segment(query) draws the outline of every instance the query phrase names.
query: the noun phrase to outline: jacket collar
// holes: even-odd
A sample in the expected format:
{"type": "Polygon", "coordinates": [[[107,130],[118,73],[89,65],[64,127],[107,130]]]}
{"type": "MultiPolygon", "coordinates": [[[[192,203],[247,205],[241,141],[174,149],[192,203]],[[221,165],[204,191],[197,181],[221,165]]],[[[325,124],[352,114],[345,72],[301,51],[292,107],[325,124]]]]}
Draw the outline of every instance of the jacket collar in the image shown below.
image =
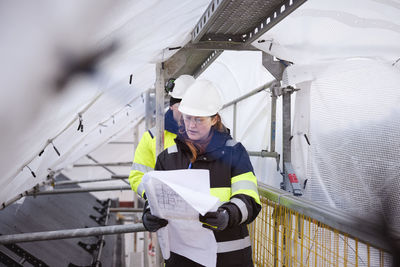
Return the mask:
{"type": "MultiPolygon", "coordinates": [[[[213,135],[213,136],[203,155],[199,155],[198,159],[207,160],[205,161],[210,161],[214,160],[223,156],[225,152],[223,151],[225,146],[226,141],[232,138],[229,133],[225,132],[221,132],[214,130],[213,135]]],[[[184,140],[184,138],[182,135],[178,134],[177,138],[175,140],[176,144],[185,152],[190,154],[190,151],[184,140]]]]}
{"type": "Polygon", "coordinates": [[[165,115],[164,125],[165,129],[166,130],[172,133],[177,134],[178,134],[178,130],[179,128],[177,123],[174,119],[173,117],[173,113],[171,109],[168,109],[168,110],[165,115]]]}

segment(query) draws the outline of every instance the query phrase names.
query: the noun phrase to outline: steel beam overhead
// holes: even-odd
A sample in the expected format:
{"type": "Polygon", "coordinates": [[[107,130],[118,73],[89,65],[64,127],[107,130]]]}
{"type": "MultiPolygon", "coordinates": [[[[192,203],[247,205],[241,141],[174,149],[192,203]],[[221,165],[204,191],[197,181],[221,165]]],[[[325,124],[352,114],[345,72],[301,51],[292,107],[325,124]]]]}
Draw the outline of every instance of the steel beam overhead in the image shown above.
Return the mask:
{"type": "Polygon", "coordinates": [[[165,78],[177,77],[183,74],[198,76],[225,50],[256,50],[251,44],[266,32],[304,3],[307,0],[243,0],[239,1],[229,0],[213,0],[208,7],[192,31],[192,40],[165,62],[165,78]]]}
{"type": "Polygon", "coordinates": [[[246,45],[242,43],[244,42],[239,42],[219,41],[221,42],[213,41],[202,41],[204,42],[196,43],[189,43],[184,47],[189,49],[204,50],[223,50],[244,51],[259,51],[257,48],[251,45],[246,45]]]}
{"type": "Polygon", "coordinates": [[[62,239],[83,237],[116,234],[137,232],[141,232],[146,231],[142,223],[137,224],[117,225],[86,228],[70,229],[54,231],[39,232],[18,234],[6,235],[0,236],[0,244],[9,244],[25,242],[41,241],[50,240],[62,239]]]}
{"type": "Polygon", "coordinates": [[[265,2],[269,2],[271,5],[267,12],[268,16],[264,17],[252,30],[246,34],[245,40],[246,44],[250,44],[256,40],[278,23],[290,14],[308,0],[285,0],[283,1],[262,1],[265,2]],[[275,7],[272,6],[275,5],[275,7]]]}
{"type": "Polygon", "coordinates": [[[216,50],[212,52],[209,55],[201,65],[194,71],[193,76],[196,78],[214,62],[218,56],[222,54],[223,50],[216,50]]]}

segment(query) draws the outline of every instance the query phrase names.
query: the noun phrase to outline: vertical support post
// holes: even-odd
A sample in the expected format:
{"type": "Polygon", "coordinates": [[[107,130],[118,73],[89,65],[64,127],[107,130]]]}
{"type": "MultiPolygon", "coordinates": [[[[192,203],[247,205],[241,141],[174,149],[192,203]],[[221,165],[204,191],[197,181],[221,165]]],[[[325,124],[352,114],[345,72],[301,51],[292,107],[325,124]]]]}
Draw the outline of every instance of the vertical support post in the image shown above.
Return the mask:
{"type": "MultiPolygon", "coordinates": [[[[133,136],[133,143],[135,152],[138,146],[139,140],[139,124],[141,123],[137,123],[134,127],[133,136]]],[[[134,204],[134,208],[138,207],[138,197],[136,193],[134,192],[133,191],[134,198],[133,202],[134,204]]]]}
{"type": "Polygon", "coordinates": [[[283,140],[283,170],[284,174],[283,181],[281,184],[281,188],[286,191],[291,192],[296,196],[302,196],[302,190],[291,163],[291,110],[291,95],[295,89],[291,87],[283,88],[283,100],[282,98],[283,104],[282,112],[283,124],[283,134],[282,132],[283,140]]]}
{"type": "Polygon", "coordinates": [[[135,125],[133,131],[133,141],[134,149],[136,150],[137,147],[139,142],[139,123],[135,125]]]}
{"type": "MultiPolygon", "coordinates": [[[[139,124],[141,123],[137,123],[134,127],[133,132],[133,139],[134,151],[136,151],[139,141],[139,124]]],[[[138,198],[138,196],[136,192],[132,191],[133,197],[133,207],[135,208],[139,207],[138,198]]],[[[137,251],[138,235],[136,232],[133,234],[134,242],[134,250],[135,254],[137,251]]]]}
{"type": "Polygon", "coordinates": [[[272,92],[271,101],[271,124],[270,143],[270,152],[275,152],[275,146],[276,128],[276,108],[277,96],[273,93],[272,92]]]}
{"type": "Polygon", "coordinates": [[[145,92],[145,129],[147,130],[151,128],[152,128],[152,123],[153,113],[151,100],[150,93],[150,89],[145,92]]]}
{"type": "MultiPolygon", "coordinates": [[[[156,68],[156,155],[158,156],[164,149],[164,83],[165,85],[164,78],[164,72],[163,63],[157,63],[156,68]]],[[[157,241],[156,250],[156,266],[161,267],[163,264],[163,260],[160,247],[157,241]]]]}
{"type": "MultiPolygon", "coordinates": [[[[291,137],[291,92],[285,92],[284,90],[282,97],[282,120],[283,118],[282,125],[282,133],[283,139],[282,137],[283,147],[283,163],[287,162],[291,162],[291,145],[290,141],[291,137]]],[[[283,166],[284,170],[285,172],[285,166],[283,166]]]]}
{"type": "Polygon", "coordinates": [[[143,233],[144,237],[144,246],[143,251],[144,249],[143,259],[143,263],[144,267],[149,267],[149,258],[148,253],[149,237],[149,233],[147,232],[145,232],[143,233]]]}
{"type": "Polygon", "coordinates": [[[233,139],[236,140],[236,136],[237,128],[236,130],[237,120],[237,103],[234,103],[233,108],[233,139]]]}
{"type": "Polygon", "coordinates": [[[285,190],[289,190],[290,186],[286,173],[287,173],[285,163],[291,163],[291,145],[290,141],[291,137],[291,93],[284,90],[282,92],[282,155],[282,166],[284,175],[283,176],[283,181],[281,184],[281,189],[285,190]]]}
{"type": "Polygon", "coordinates": [[[164,149],[164,78],[163,69],[160,62],[159,64],[158,62],[156,69],[157,73],[156,74],[156,155],[158,156],[164,149]]]}

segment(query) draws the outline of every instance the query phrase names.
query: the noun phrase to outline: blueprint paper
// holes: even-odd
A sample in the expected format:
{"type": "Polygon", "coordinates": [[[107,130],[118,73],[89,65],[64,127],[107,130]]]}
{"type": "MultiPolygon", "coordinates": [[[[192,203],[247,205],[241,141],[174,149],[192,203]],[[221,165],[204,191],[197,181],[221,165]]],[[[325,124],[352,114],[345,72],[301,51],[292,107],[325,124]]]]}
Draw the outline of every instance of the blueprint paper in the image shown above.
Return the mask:
{"type": "Polygon", "coordinates": [[[209,211],[215,211],[220,204],[219,199],[210,195],[209,174],[209,170],[189,170],[161,171],[154,171],[146,173],[143,177],[143,183],[152,214],[161,218],[168,220],[168,225],[157,232],[159,242],[163,256],[167,260],[170,256],[170,251],[177,253],[205,266],[210,267],[216,266],[216,262],[217,244],[213,233],[211,230],[203,228],[199,220],[199,213],[203,215],[209,211]]]}

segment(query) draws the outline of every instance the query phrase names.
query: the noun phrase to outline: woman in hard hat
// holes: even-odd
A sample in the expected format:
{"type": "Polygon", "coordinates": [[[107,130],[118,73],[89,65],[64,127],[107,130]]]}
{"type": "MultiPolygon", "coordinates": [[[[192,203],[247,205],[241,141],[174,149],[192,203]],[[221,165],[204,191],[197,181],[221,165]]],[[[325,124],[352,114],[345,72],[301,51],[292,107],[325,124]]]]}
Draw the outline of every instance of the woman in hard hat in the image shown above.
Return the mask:
{"type": "MultiPolygon", "coordinates": [[[[256,217],[261,209],[257,186],[257,181],[248,155],[242,144],[233,140],[224,126],[218,113],[222,106],[222,101],[218,89],[208,80],[196,80],[185,94],[179,107],[182,117],[175,147],[171,147],[160,154],[157,159],[155,170],[171,170],[191,168],[196,169],[208,169],[210,173],[210,193],[219,198],[222,204],[216,212],[209,212],[199,218],[204,227],[213,231],[217,242],[217,266],[236,266],[244,267],[253,266],[250,240],[247,228],[247,224],[251,223],[256,217]]],[[[166,262],[166,266],[202,266],[189,259],[175,253],[171,252],[171,256],[166,262]]],[[[150,226],[155,231],[166,225],[168,221],[152,216],[148,210],[143,217],[144,224],[150,226]]]]}
{"type": "MultiPolygon", "coordinates": [[[[145,198],[145,191],[142,182],[142,178],[145,173],[154,169],[156,161],[156,146],[155,129],[153,128],[144,133],[136,149],[131,171],[129,175],[129,181],[132,189],[141,197],[145,198]]],[[[165,90],[170,94],[170,107],[165,116],[164,145],[164,149],[175,144],[174,139],[176,138],[178,131],[178,124],[181,118],[181,114],[178,110],[179,105],[184,94],[190,85],[194,83],[195,79],[189,75],[182,75],[176,79],[171,79],[166,83],[165,90]]]]}

